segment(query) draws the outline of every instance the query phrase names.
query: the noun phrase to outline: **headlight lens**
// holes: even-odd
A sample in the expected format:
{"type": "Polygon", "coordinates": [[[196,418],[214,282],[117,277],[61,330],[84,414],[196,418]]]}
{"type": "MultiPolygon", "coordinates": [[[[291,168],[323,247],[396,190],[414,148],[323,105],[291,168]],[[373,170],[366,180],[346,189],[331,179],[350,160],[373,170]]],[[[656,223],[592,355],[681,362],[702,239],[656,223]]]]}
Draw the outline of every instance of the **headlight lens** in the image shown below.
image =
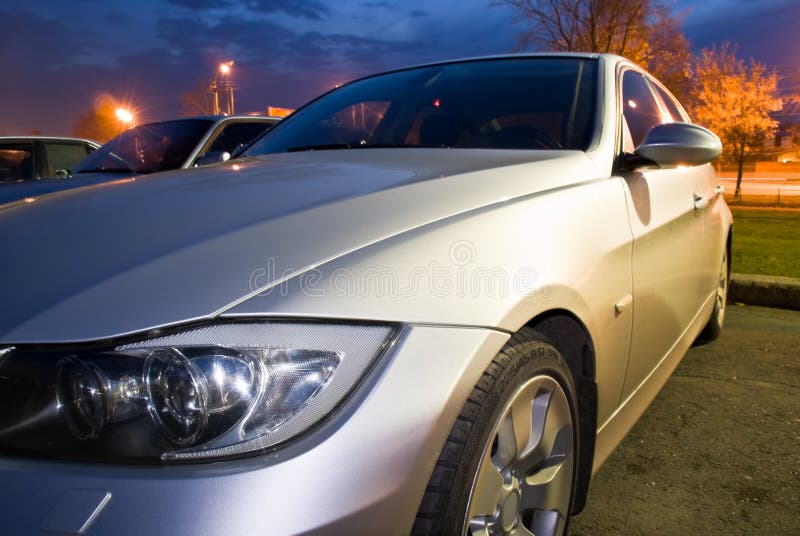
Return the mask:
{"type": "Polygon", "coordinates": [[[240,322],[208,326],[107,349],[80,351],[41,351],[14,349],[0,357],[0,451],[94,461],[201,461],[262,451],[304,432],[331,412],[353,388],[396,332],[388,326],[270,322],[240,322]]]}

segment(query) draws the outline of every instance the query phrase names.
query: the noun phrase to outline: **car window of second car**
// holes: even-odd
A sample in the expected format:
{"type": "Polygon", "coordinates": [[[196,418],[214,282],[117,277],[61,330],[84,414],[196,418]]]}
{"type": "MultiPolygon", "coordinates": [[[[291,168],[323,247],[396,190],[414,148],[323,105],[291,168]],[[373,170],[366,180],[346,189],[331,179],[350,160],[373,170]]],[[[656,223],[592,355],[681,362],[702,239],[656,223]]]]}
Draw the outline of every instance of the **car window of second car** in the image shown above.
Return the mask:
{"type": "Polygon", "coordinates": [[[121,171],[142,174],[181,168],[214,123],[206,119],[182,119],[170,121],[140,125],[125,131],[105,144],[80,162],[72,171],[76,173],[112,171],[121,171]]]}
{"type": "Polygon", "coordinates": [[[638,147],[644,140],[651,129],[656,126],[663,123],[662,115],[655,99],[644,77],[636,71],[629,70],[624,72],[622,83],[622,96],[623,116],[628,126],[634,147],[638,147]]]}
{"type": "Polygon", "coordinates": [[[219,134],[209,147],[206,152],[227,152],[232,154],[242,147],[248,144],[272,126],[271,124],[253,121],[239,122],[229,123],[223,127],[219,134]]]}
{"type": "Polygon", "coordinates": [[[33,176],[33,143],[2,143],[0,146],[0,182],[11,182],[21,180],[31,180],[33,176]]]}
{"type": "Polygon", "coordinates": [[[58,170],[69,170],[78,162],[84,158],[89,154],[88,146],[72,143],[57,143],[49,142],[45,144],[46,149],[47,167],[47,177],[55,177],[58,170]]]}

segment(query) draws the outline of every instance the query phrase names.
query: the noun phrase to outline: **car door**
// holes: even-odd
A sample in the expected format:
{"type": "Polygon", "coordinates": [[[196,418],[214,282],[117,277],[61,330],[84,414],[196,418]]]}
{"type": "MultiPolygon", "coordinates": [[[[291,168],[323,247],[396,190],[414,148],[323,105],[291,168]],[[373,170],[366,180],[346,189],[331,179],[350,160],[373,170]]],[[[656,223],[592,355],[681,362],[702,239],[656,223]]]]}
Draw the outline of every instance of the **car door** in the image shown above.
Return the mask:
{"type": "MultiPolygon", "coordinates": [[[[701,257],[699,252],[703,247],[703,222],[695,210],[693,173],[686,169],[642,169],[620,172],[628,187],[629,216],[634,239],[632,256],[633,272],[633,328],[628,370],[623,391],[623,398],[634,391],[670,351],[697,314],[702,301],[699,295],[701,257]]],[[[672,120],[665,115],[644,75],[636,70],[629,68],[622,71],[618,87],[621,92],[621,153],[632,153],[635,147],[642,143],[652,127],[672,120]]]]}
{"type": "MultiPolygon", "coordinates": [[[[685,171],[691,174],[692,189],[696,214],[701,219],[702,227],[703,246],[696,252],[699,258],[701,274],[699,280],[698,296],[707,296],[714,292],[717,286],[722,254],[725,248],[726,230],[723,223],[722,211],[724,210],[722,194],[717,173],[711,164],[689,168],[685,171]]],[[[690,122],[689,116],[677,100],[664,88],[656,81],[649,79],[651,85],[664,107],[664,111],[675,121],[690,122]]]]}

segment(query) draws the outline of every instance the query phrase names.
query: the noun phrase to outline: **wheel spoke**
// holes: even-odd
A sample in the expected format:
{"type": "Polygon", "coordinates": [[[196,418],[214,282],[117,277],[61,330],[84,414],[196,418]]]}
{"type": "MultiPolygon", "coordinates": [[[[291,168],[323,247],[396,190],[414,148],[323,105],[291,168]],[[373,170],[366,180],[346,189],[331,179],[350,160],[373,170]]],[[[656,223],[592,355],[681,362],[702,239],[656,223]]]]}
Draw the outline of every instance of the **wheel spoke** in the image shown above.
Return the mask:
{"type": "Polygon", "coordinates": [[[510,531],[507,533],[511,536],[539,536],[540,533],[532,532],[520,523],[510,531]]]}
{"type": "Polygon", "coordinates": [[[535,401],[530,392],[533,389],[527,389],[519,395],[510,408],[515,442],[515,453],[517,459],[521,458],[529,447],[532,441],[536,441],[535,434],[537,437],[540,432],[536,418],[535,401]]]}
{"type": "Polygon", "coordinates": [[[563,457],[560,462],[542,469],[522,482],[520,507],[522,511],[530,510],[545,511],[549,510],[558,511],[563,514],[569,502],[572,479],[572,456],[563,457]]]}
{"type": "Polygon", "coordinates": [[[470,521],[481,516],[490,516],[494,515],[500,496],[504,493],[503,486],[504,481],[502,476],[492,462],[491,455],[491,449],[488,449],[481,463],[475,480],[474,489],[471,500],[467,519],[470,521]]]}
{"type": "Polygon", "coordinates": [[[535,436],[531,444],[520,457],[519,464],[521,470],[528,472],[544,465],[551,465],[550,458],[559,458],[565,456],[568,450],[572,449],[572,430],[571,417],[566,400],[561,397],[554,399],[553,394],[548,392],[538,395],[534,401],[533,408],[535,436]],[[560,440],[561,436],[568,436],[560,440]]]}
{"type": "Polygon", "coordinates": [[[480,517],[469,520],[469,534],[472,536],[490,536],[490,533],[486,517],[480,517]]]}
{"type": "Polygon", "coordinates": [[[501,468],[507,468],[516,458],[517,452],[514,425],[511,415],[507,413],[502,419],[497,432],[497,448],[492,460],[495,466],[501,468]]]}
{"type": "Polygon", "coordinates": [[[536,512],[533,519],[532,527],[533,533],[537,536],[552,536],[564,534],[565,522],[565,518],[556,511],[552,510],[550,511],[536,512]]]}

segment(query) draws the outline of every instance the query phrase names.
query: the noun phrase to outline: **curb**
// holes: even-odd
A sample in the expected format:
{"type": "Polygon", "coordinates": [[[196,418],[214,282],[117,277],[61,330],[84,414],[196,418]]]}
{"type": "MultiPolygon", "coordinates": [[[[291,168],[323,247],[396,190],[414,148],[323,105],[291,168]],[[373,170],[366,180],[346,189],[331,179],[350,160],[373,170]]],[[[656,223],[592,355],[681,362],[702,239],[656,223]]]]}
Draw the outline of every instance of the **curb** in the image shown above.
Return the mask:
{"type": "Polygon", "coordinates": [[[800,279],[787,277],[732,273],[728,291],[728,302],[795,310],[800,310],[800,279]]]}

